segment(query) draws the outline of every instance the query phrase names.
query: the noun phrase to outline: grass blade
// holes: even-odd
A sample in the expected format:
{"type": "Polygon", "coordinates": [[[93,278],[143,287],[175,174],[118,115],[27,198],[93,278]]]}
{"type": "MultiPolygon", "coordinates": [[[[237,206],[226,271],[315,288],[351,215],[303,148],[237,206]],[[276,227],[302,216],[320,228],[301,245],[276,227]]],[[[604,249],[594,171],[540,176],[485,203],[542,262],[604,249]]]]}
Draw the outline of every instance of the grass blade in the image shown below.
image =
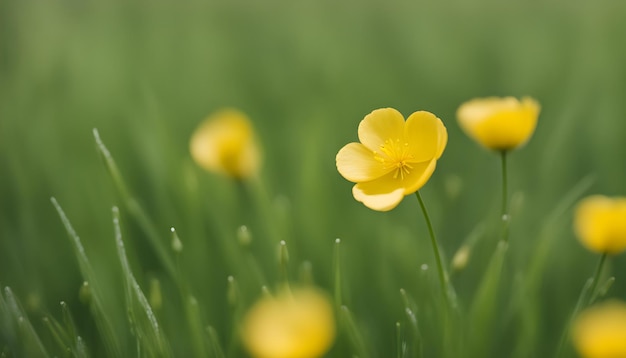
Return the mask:
{"type": "Polygon", "coordinates": [[[84,280],[90,284],[92,295],[91,293],[90,307],[96,323],[104,342],[109,355],[117,357],[122,356],[122,346],[105,311],[102,306],[100,291],[97,280],[83,246],[80,238],[76,233],[65,213],[54,197],[52,196],[51,201],[55,208],[73,244],[74,249],[78,262],[80,270],[84,280]]]}
{"type": "Polygon", "coordinates": [[[212,326],[208,326],[207,329],[207,333],[209,337],[209,340],[211,344],[213,356],[215,358],[225,358],[224,352],[219,341],[218,337],[217,332],[212,326]]]}
{"type": "Polygon", "coordinates": [[[116,164],[113,158],[101,139],[98,130],[94,128],[93,133],[97,148],[112,179],[117,190],[122,199],[125,206],[129,213],[136,221],[147,237],[150,244],[166,270],[171,277],[175,277],[175,266],[173,260],[168,251],[168,245],[159,234],[155,225],[128,189],[116,164]]]}
{"type": "Polygon", "coordinates": [[[155,315],[144,294],[134,276],[130,267],[122,238],[121,229],[119,219],[119,210],[116,206],[112,208],[116,245],[118,254],[121,264],[125,281],[127,304],[129,319],[133,331],[143,348],[153,356],[170,356],[169,347],[161,330],[155,315]]]}
{"type": "Polygon", "coordinates": [[[354,351],[359,358],[370,358],[369,351],[366,345],[361,333],[357,326],[351,312],[345,305],[340,307],[339,316],[340,314],[340,321],[344,330],[348,336],[354,351]]]}
{"type": "Polygon", "coordinates": [[[493,255],[480,285],[475,296],[470,312],[469,321],[472,326],[470,333],[470,339],[472,350],[472,356],[482,357],[489,356],[488,343],[493,335],[493,330],[495,315],[497,311],[497,302],[504,261],[508,248],[508,243],[505,241],[500,241],[493,255]]]}
{"type": "Polygon", "coordinates": [[[17,323],[17,339],[21,346],[20,348],[25,357],[50,357],[46,350],[18,300],[9,287],[5,287],[4,292],[4,298],[8,313],[13,317],[13,321],[17,323]]]}
{"type": "Polygon", "coordinates": [[[420,331],[416,314],[417,314],[417,308],[412,298],[408,295],[404,289],[400,289],[401,294],[405,309],[404,310],[407,322],[410,328],[413,344],[413,356],[417,358],[421,358],[423,355],[423,345],[421,333],[420,331]]]}

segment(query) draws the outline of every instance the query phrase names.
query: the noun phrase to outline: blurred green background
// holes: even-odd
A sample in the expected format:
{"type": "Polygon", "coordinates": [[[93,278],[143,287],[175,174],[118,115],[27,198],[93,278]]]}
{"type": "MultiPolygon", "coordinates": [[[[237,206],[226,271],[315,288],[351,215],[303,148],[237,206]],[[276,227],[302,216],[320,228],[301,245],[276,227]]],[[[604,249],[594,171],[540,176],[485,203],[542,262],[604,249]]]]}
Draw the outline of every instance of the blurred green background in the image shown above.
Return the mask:
{"type": "MultiPolygon", "coordinates": [[[[0,285],[13,288],[39,331],[41,315],[60,316],[59,301],[67,301],[93,356],[106,355],[89,311],[77,296],[82,280],[70,241],[49,199],[56,196],[80,236],[103,288],[107,309],[129,353],[134,349],[126,319],[110,210],[114,204],[122,208],[122,226],[134,270],[145,292],[154,278],[160,280],[165,302],[158,314],[176,356],[190,354],[175,288],[140,227],[126,211],[95,148],[92,129],[97,127],[128,185],[167,243],[172,225],[183,240],[182,268],[199,303],[201,320],[216,327],[225,346],[234,327],[226,303],[227,275],[240,279],[246,307],[259,293],[259,286],[223,252],[235,243],[237,226],[247,224],[253,235],[252,251],[272,286],[279,274],[275,256],[265,243],[280,237],[288,242],[291,275],[296,278],[302,261],[311,262],[316,283],[332,292],[332,260],[334,238],[340,238],[346,300],[374,357],[391,357],[395,349],[395,322],[405,319],[399,291],[403,287],[418,301],[426,353],[437,352],[436,334],[427,329],[433,320],[430,307],[437,298],[436,271],[419,267],[435,263],[418,202],[411,195],[391,213],[373,212],[351,198],[351,185],[335,171],[335,154],[344,144],[357,140],[357,124],[370,110],[390,106],[407,115],[417,110],[429,110],[445,121],[450,142],[430,182],[422,190],[441,244],[449,259],[474,230],[478,239],[467,268],[452,277],[463,306],[469,306],[496,243],[500,187],[499,159],[462,135],[454,116],[459,103],[478,96],[531,95],[543,105],[536,133],[527,146],[511,154],[509,171],[514,210],[508,256],[497,311],[499,329],[490,332],[489,356],[545,356],[551,353],[586,278],[592,274],[597,257],[584,249],[572,235],[570,206],[558,215],[549,216],[577,182],[589,194],[626,195],[626,100],[626,3],[618,1],[389,1],[152,1],[0,0],[0,285]],[[264,149],[263,187],[271,206],[255,205],[237,183],[202,171],[192,162],[187,148],[190,135],[204,117],[222,107],[237,107],[251,116],[264,149]],[[522,315],[508,314],[515,299],[533,303],[522,315]],[[520,289],[524,280],[532,280],[533,290],[520,289]],[[536,278],[528,279],[533,264],[540,271],[536,278]]],[[[626,299],[626,258],[611,259],[611,271],[618,277],[609,295],[626,299]]],[[[350,356],[350,345],[342,334],[329,356],[350,356]]]]}

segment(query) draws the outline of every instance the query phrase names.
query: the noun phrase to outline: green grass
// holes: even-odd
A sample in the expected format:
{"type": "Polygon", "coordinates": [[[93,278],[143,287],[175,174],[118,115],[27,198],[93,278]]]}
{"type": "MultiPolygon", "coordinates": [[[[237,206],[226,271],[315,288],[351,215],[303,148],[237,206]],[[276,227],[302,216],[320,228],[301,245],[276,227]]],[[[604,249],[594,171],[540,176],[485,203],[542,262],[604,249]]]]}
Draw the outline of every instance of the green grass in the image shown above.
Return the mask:
{"type": "MultiPolygon", "coordinates": [[[[580,246],[571,229],[572,206],[586,194],[625,195],[626,111],[626,47],[626,3],[606,1],[524,2],[473,1],[411,2],[264,1],[69,1],[0,0],[0,319],[0,356],[197,356],[230,357],[247,356],[236,333],[243,313],[266,288],[273,291],[286,276],[293,282],[313,282],[336,297],[339,335],[328,357],[457,356],[443,349],[446,339],[462,344],[480,357],[551,357],[582,288],[599,259],[580,246]],[[407,115],[420,108],[438,114],[449,131],[449,143],[430,181],[421,191],[446,260],[465,244],[472,248],[468,267],[452,276],[463,318],[440,319],[441,294],[427,228],[416,200],[409,196],[391,213],[373,212],[351,198],[351,185],[336,172],[334,156],[344,144],[357,140],[357,124],[372,109],[391,106],[407,115]],[[455,111],[464,100],[489,95],[535,96],[542,105],[538,128],[528,145],[508,156],[511,220],[508,249],[500,248],[500,159],[466,138],[455,121],[455,111]],[[187,144],[196,125],[211,112],[226,106],[238,107],[252,118],[263,147],[265,160],[260,181],[242,184],[202,171],[190,158],[187,144]],[[279,241],[285,240],[288,260],[278,260],[279,241]],[[172,250],[172,227],[176,230],[183,250],[172,250]]],[[[616,276],[608,296],[626,299],[626,258],[619,256],[608,260],[608,276],[616,276]]]]}

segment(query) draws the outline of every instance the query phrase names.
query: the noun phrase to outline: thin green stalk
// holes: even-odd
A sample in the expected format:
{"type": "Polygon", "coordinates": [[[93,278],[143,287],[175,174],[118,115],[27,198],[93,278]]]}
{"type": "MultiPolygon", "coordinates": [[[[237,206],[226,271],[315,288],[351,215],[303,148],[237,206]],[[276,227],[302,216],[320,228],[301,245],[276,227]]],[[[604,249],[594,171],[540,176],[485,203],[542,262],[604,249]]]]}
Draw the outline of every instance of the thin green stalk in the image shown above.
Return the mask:
{"type": "Polygon", "coordinates": [[[73,244],[75,255],[77,259],[80,271],[84,280],[89,283],[91,290],[89,305],[100,333],[103,338],[108,355],[113,356],[122,356],[122,344],[116,332],[113,327],[110,317],[107,315],[102,303],[102,294],[95,273],[92,268],[91,263],[86,254],[80,238],[74,229],[65,213],[54,197],[50,199],[55,208],[73,244]]]}
{"type": "Polygon", "coordinates": [[[587,280],[581,291],[574,310],[570,316],[562,333],[555,356],[557,358],[561,357],[566,343],[568,339],[573,321],[581,310],[591,304],[594,297],[595,297],[594,292],[598,286],[598,282],[604,267],[608,255],[605,252],[600,258],[593,277],[587,280]]]}
{"type": "Polygon", "coordinates": [[[596,268],[596,270],[594,274],[592,283],[588,294],[588,298],[586,301],[586,305],[589,305],[593,303],[592,300],[595,296],[595,292],[597,288],[600,277],[606,261],[608,254],[604,253],[601,257],[596,268]]]}
{"type": "Polygon", "coordinates": [[[116,188],[130,215],[135,219],[139,226],[144,232],[149,242],[163,265],[165,270],[171,277],[175,277],[175,267],[172,259],[162,238],[156,225],[135,198],[128,188],[111,154],[101,139],[98,130],[94,128],[93,133],[97,148],[112,179],[116,188]]]}
{"type": "Polygon", "coordinates": [[[175,278],[179,291],[191,337],[193,348],[196,356],[206,356],[207,352],[204,343],[204,333],[198,306],[197,301],[192,294],[186,277],[181,266],[181,256],[183,249],[183,245],[175,228],[171,226],[170,230],[171,234],[171,246],[175,256],[175,278]]]}
{"type": "Polygon", "coordinates": [[[289,288],[289,275],[288,271],[289,255],[286,242],[283,240],[281,240],[279,246],[279,260],[280,272],[282,283],[285,287],[289,288]]]}
{"type": "MultiPolygon", "coordinates": [[[[404,310],[406,318],[407,323],[409,328],[409,333],[411,334],[412,342],[411,348],[405,347],[403,349],[411,349],[413,353],[412,357],[417,358],[423,358],[422,338],[417,319],[417,308],[414,301],[410,298],[408,294],[404,289],[400,289],[400,293],[404,304],[404,310]]],[[[408,342],[404,342],[405,346],[408,342]]]]}
{"type": "Polygon", "coordinates": [[[343,304],[342,295],[342,287],[340,259],[340,251],[341,239],[337,238],[335,241],[334,250],[333,256],[334,256],[333,264],[334,268],[334,298],[335,304],[338,310],[343,304]]]}
{"type": "Polygon", "coordinates": [[[404,351],[403,346],[402,331],[400,322],[396,322],[396,358],[403,358],[403,353],[404,351]]]}
{"type": "Polygon", "coordinates": [[[507,152],[504,150],[500,152],[501,154],[501,158],[502,180],[502,210],[501,210],[503,221],[507,214],[507,205],[508,189],[507,166],[507,152]]]}
{"type": "Polygon", "coordinates": [[[125,283],[126,302],[129,322],[131,326],[131,331],[136,337],[139,345],[145,348],[148,354],[153,356],[166,357],[171,356],[169,345],[151,306],[132,272],[122,236],[120,221],[120,213],[118,207],[112,207],[114,233],[118,257],[120,261],[125,283]]]}
{"type": "Polygon", "coordinates": [[[501,292],[501,286],[504,264],[509,244],[504,241],[500,241],[490,260],[481,282],[475,294],[469,314],[469,321],[473,327],[469,333],[469,340],[471,352],[468,356],[483,357],[489,355],[494,332],[498,309],[498,297],[501,292]]]}
{"type": "Polygon", "coordinates": [[[370,350],[359,329],[350,310],[344,305],[339,308],[339,316],[340,322],[351,343],[354,355],[355,356],[361,358],[368,358],[371,356],[369,354],[370,350]]]}
{"type": "Polygon", "coordinates": [[[502,239],[504,242],[508,242],[508,232],[510,219],[508,211],[508,186],[507,163],[507,152],[504,150],[500,152],[501,154],[502,183],[502,200],[501,219],[503,223],[503,234],[502,239]]]}
{"type": "Polygon", "coordinates": [[[428,229],[435,256],[438,271],[438,275],[442,291],[447,304],[446,307],[451,307],[451,301],[449,293],[449,282],[447,273],[444,267],[443,262],[437,241],[434,232],[431,221],[424,203],[419,191],[417,191],[416,195],[423,213],[428,229]]]}

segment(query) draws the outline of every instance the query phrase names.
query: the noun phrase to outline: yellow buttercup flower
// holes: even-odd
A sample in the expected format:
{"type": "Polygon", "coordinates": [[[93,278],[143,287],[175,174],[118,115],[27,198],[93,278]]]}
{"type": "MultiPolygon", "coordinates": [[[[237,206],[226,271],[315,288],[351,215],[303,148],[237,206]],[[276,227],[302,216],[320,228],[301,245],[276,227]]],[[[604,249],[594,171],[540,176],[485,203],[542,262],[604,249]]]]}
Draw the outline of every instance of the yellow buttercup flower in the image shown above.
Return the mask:
{"type": "Polygon", "coordinates": [[[580,314],[576,320],[573,329],[573,341],[576,348],[581,355],[585,358],[626,358],[626,304],[619,301],[610,301],[590,308],[580,314]]]}
{"type": "Polygon", "coordinates": [[[256,358],[315,358],[323,356],[330,349],[335,337],[335,323],[332,306],[327,296],[318,290],[309,287],[290,290],[286,289],[282,291],[275,297],[264,297],[253,306],[246,315],[243,325],[242,335],[244,344],[252,356],[256,358]]]}
{"type": "Polygon", "coordinates": [[[430,112],[419,111],[412,114],[405,120],[401,113],[392,108],[376,109],[366,116],[360,123],[358,129],[359,143],[349,143],[340,150],[336,157],[336,163],[339,173],[348,180],[355,183],[352,192],[355,199],[371,209],[381,211],[388,211],[397,206],[405,196],[416,192],[428,181],[435,169],[437,160],[441,157],[447,143],[447,131],[441,120],[430,112]]]}
{"type": "Polygon", "coordinates": [[[626,197],[609,198],[605,196],[595,195],[583,199],[578,206],[575,213],[575,220],[574,225],[577,235],[583,244],[590,250],[601,253],[618,254],[626,249],[626,197]]]}
{"type": "Polygon", "coordinates": [[[526,97],[521,100],[511,97],[499,98],[493,97],[470,100],[462,104],[457,111],[458,122],[465,133],[481,145],[491,150],[504,151],[514,149],[526,143],[534,132],[541,106],[534,99],[526,97]]]}
{"type": "Polygon", "coordinates": [[[261,160],[260,150],[257,144],[251,122],[245,114],[237,110],[231,109],[224,109],[210,116],[198,126],[191,138],[190,145],[191,154],[196,163],[207,170],[237,178],[246,178],[252,176],[258,172],[261,160]]]}

